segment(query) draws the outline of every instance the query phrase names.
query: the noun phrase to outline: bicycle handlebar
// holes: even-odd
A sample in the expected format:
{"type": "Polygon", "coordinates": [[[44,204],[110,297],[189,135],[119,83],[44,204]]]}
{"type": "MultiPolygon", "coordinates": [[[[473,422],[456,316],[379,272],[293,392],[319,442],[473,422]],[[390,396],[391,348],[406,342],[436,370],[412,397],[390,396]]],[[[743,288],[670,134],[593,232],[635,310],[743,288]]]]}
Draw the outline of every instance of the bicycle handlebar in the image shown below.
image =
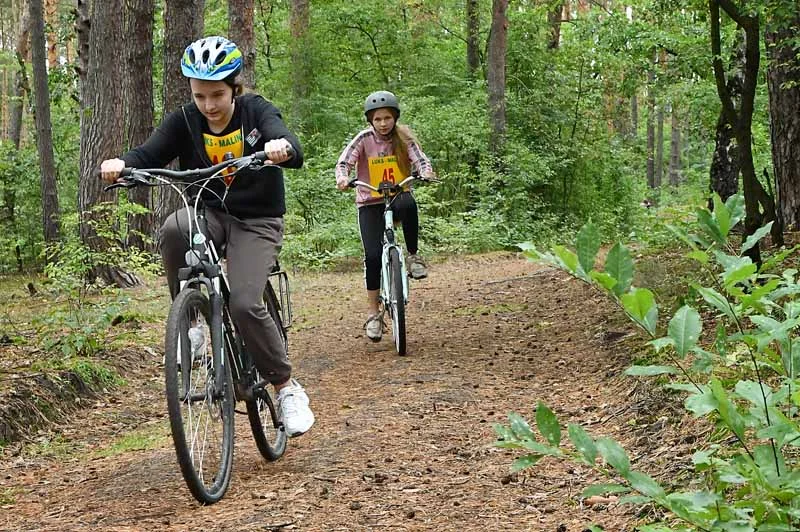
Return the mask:
{"type": "Polygon", "coordinates": [[[395,183],[388,181],[381,182],[377,188],[370,183],[360,180],[356,177],[352,178],[348,183],[348,187],[351,188],[364,187],[381,194],[385,192],[391,193],[401,190],[406,185],[414,181],[429,182],[436,182],[436,178],[430,178],[415,174],[412,174],[404,179],[399,183],[395,183]]]}
{"type": "MultiPolygon", "coordinates": [[[[250,155],[226,160],[207,168],[200,168],[180,171],[163,168],[141,169],[130,167],[123,168],[119,176],[120,181],[104,187],[105,191],[117,188],[130,188],[138,186],[156,186],[160,184],[148,178],[156,176],[164,177],[176,180],[182,180],[188,178],[198,179],[209,178],[227,168],[235,167],[235,172],[248,167],[259,168],[265,166],[279,166],[275,164],[265,164],[268,159],[265,151],[259,151],[250,155]]],[[[291,146],[287,150],[288,156],[293,157],[295,153],[291,146]]],[[[99,167],[94,173],[99,177],[99,167]]]]}

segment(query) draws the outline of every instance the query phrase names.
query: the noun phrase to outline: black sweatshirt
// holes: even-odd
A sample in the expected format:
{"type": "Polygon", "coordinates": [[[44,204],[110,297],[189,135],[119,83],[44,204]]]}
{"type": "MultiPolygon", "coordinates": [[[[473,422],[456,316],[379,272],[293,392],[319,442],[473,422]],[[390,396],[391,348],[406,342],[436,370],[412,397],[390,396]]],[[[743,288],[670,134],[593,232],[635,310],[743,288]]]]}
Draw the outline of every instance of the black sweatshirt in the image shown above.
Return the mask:
{"type": "MultiPolygon", "coordinates": [[[[195,104],[191,103],[166,116],[160,125],[143,144],[131,150],[120,158],[129,166],[137,168],[150,168],[163,167],[177,157],[182,170],[201,168],[212,166],[204,147],[203,132],[208,130],[206,120],[195,104]]],[[[223,207],[219,198],[226,192],[223,180],[214,180],[208,185],[219,197],[207,191],[202,194],[206,206],[225,210],[238,218],[279,217],[285,213],[285,195],[282,169],[274,167],[265,167],[257,171],[243,170],[238,173],[229,190],[223,207]]],[[[229,127],[241,128],[243,133],[243,156],[262,150],[266,141],[283,137],[292,145],[295,155],[281,165],[290,168],[301,168],[303,161],[303,153],[298,139],[286,127],[277,108],[261,96],[254,94],[244,94],[236,98],[234,117],[229,127]],[[233,120],[239,120],[242,124],[234,124],[233,120]]]]}

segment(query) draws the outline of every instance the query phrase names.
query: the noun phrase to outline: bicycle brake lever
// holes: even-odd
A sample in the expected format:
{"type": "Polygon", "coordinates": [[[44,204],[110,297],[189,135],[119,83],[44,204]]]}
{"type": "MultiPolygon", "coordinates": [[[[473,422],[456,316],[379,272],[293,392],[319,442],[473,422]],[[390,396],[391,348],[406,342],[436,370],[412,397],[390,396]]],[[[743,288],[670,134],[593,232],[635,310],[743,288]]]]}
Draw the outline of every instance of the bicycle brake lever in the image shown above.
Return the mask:
{"type": "Polygon", "coordinates": [[[149,186],[153,184],[139,173],[137,173],[131,168],[125,168],[120,174],[122,181],[118,181],[108,186],[104,187],[104,192],[116,188],[127,188],[125,189],[133,188],[139,185],[149,186]]]}
{"type": "Polygon", "coordinates": [[[108,185],[103,188],[104,191],[109,191],[116,188],[131,188],[135,186],[135,184],[130,182],[115,182],[114,184],[108,185]]]}

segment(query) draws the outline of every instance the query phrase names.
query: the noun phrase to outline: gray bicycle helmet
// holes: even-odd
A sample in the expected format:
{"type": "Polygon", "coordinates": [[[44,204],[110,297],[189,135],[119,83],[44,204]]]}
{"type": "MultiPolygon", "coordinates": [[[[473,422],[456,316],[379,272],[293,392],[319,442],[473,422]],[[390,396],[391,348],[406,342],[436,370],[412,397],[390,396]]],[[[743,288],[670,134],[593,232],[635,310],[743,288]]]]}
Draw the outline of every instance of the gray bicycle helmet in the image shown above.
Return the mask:
{"type": "Polygon", "coordinates": [[[388,91],[377,91],[370,94],[366,99],[364,106],[364,113],[369,121],[369,112],[382,108],[390,108],[395,110],[398,118],[400,115],[400,107],[396,96],[392,93],[388,91]]]}

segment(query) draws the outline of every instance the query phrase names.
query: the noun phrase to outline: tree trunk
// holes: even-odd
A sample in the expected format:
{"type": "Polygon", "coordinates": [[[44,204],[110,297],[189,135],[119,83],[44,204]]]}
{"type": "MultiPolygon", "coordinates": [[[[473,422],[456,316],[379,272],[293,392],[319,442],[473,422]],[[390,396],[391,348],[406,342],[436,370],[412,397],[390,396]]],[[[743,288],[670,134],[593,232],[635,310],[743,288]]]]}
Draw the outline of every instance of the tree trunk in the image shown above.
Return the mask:
{"type": "MultiPolygon", "coordinates": [[[[710,192],[716,192],[724,202],[731,196],[738,193],[739,185],[739,155],[735,138],[733,125],[728,121],[725,111],[721,108],[716,127],[715,140],[715,146],[710,167],[710,192]]],[[[737,31],[730,62],[731,68],[726,80],[726,90],[735,108],[739,108],[743,86],[744,66],[744,35],[743,31],[737,31]]],[[[709,197],[708,204],[709,209],[713,209],[713,200],[709,197]]]]}
{"type": "MultiPolygon", "coordinates": [[[[720,112],[716,127],[715,146],[710,167],[710,189],[712,193],[716,192],[720,197],[724,201],[738,192],[739,168],[739,158],[732,127],[725,118],[724,112],[720,112]]],[[[713,208],[713,202],[709,198],[709,208],[713,208]]]]}
{"type": "Polygon", "coordinates": [[[48,244],[55,242],[59,235],[59,209],[57,187],[56,171],[53,147],[47,71],[44,16],[42,0],[29,0],[29,11],[31,23],[31,45],[35,101],[35,117],[37,147],[39,158],[44,241],[48,244]]]}
{"type": "MultiPolygon", "coordinates": [[[[204,0],[166,0],[164,10],[164,40],[163,63],[164,78],[162,98],[164,115],[191,101],[191,93],[188,81],[181,73],[180,60],[186,47],[192,42],[203,35],[203,26],[204,0]]],[[[156,223],[160,224],[168,215],[179,207],[179,197],[170,187],[159,187],[154,197],[156,223]]]]}
{"type": "Polygon", "coordinates": [[[467,72],[469,80],[476,80],[481,66],[481,61],[479,43],[480,16],[478,0],[466,0],[466,36],[467,34],[466,45],[467,72]]]}
{"type": "MultiPolygon", "coordinates": [[[[759,41],[760,22],[758,15],[744,15],[735,9],[734,5],[725,0],[710,0],[711,39],[714,71],[717,89],[727,120],[733,124],[739,155],[739,164],[742,176],[745,205],[745,237],[751,235],[765,222],[776,221],[774,200],[766,192],[756,176],[752,151],[752,121],[759,69],[760,56],[759,41]],[[745,32],[745,52],[743,86],[740,108],[736,109],[728,91],[721,57],[720,20],[720,6],[745,32]]],[[[775,223],[772,229],[772,240],[774,245],[781,245],[783,241],[780,224],[775,223]]],[[[757,245],[746,252],[754,263],[761,265],[760,247],[757,245]]]]}
{"type": "Polygon", "coordinates": [[[766,35],[766,39],[769,62],[767,79],[768,83],[772,148],[772,159],[779,200],[779,211],[784,227],[796,230],[800,228],[800,64],[796,59],[800,53],[800,8],[795,3],[794,20],[775,21],[774,26],[766,35]]]}
{"type": "Polygon", "coordinates": [[[669,169],[669,183],[672,187],[676,187],[680,184],[681,162],[681,137],[680,124],[675,104],[673,101],[671,108],[671,135],[669,169]]]}
{"type": "Polygon", "coordinates": [[[562,14],[564,9],[564,2],[560,1],[557,4],[553,5],[552,9],[548,11],[547,16],[550,27],[550,37],[547,46],[548,49],[558,49],[560,44],[560,34],[562,14]]]}
{"type": "Polygon", "coordinates": [[[655,168],[655,76],[654,72],[651,69],[648,73],[647,102],[647,170],[646,168],[648,188],[652,189],[656,189],[655,168]]]}
{"type": "Polygon", "coordinates": [[[188,81],[181,73],[180,60],[186,47],[192,42],[203,35],[203,22],[204,0],[166,0],[163,17],[164,21],[164,45],[163,56],[164,78],[162,98],[164,115],[191,101],[191,93],[188,81]]]}
{"type": "Polygon", "coordinates": [[[487,71],[488,103],[491,125],[490,152],[498,161],[503,154],[506,126],[505,99],[505,88],[506,84],[505,73],[508,23],[506,14],[508,6],[508,0],[492,0],[492,21],[488,46],[488,67],[487,71]]]}
{"type": "MultiPolygon", "coordinates": [[[[125,46],[126,68],[122,80],[124,91],[125,143],[128,148],[137,146],[145,141],[151,133],[154,119],[152,69],[154,0],[126,0],[125,25],[125,34],[129,36],[125,46]]],[[[127,244],[143,249],[153,250],[156,228],[153,212],[130,216],[128,222],[129,232],[127,244]]],[[[128,198],[152,212],[152,189],[148,187],[137,187],[129,191],[128,198]]]]}
{"type": "Polygon", "coordinates": [[[75,67],[79,80],[79,95],[82,107],[84,106],[86,81],[88,67],[89,53],[89,42],[91,25],[90,12],[90,0],[77,0],[76,19],[77,49],[77,58],[75,67]]]}
{"type": "Polygon", "coordinates": [[[29,90],[26,66],[26,61],[30,51],[29,43],[30,39],[30,13],[27,9],[21,16],[16,39],[15,49],[18,66],[13,79],[13,94],[9,101],[8,137],[16,149],[20,148],[20,143],[25,94],[29,90]]]}
{"type": "Polygon", "coordinates": [[[242,80],[247,87],[256,88],[255,71],[256,54],[254,32],[254,0],[228,0],[228,17],[229,23],[228,38],[237,44],[243,55],[244,65],[242,75],[242,80]]]}
{"type": "Polygon", "coordinates": [[[290,122],[301,131],[305,130],[311,119],[312,110],[309,105],[309,97],[313,80],[309,49],[310,34],[309,29],[310,16],[309,7],[309,0],[291,0],[290,5],[290,24],[291,34],[290,53],[292,65],[292,78],[293,110],[290,122]]]}
{"type": "MultiPolygon", "coordinates": [[[[9,102],[9,110],[8,137],[15,149],[19,150],[20,146],[25,94],[29,91],[26,65],[25,61],[29,53],[30,27],[30,13],[27,9],[21,15],[20,23],[15,46],[18,66],[14,75],[13,94],[9,102]]],[[[4,218],[14,224],[16,217],[16,188],[14,183],[5,183],[3,192],[4,208],[4,218]]]]}
{"type": "Polygon", "coordinates": [[[57,48],[58,38],[57,34],[58,22],[58,0],[45,0],[44,8],[45,12],[45,21],[48,29],[47,36],[47,63],[48,67],[52,67],[58,64],[58,55],[57,48]]]}
{"type": "Polygon", "coordinates": [[[631,103],[631,113],[632,137],[636,138],[638,131],[639,117],[638,96],[635,91],[631,98],[630,105],[631,103]]]}
{"type": "Polygon", "coordinates": [[[655,171],[654,182],[656,188],[660,188],[663,182],[664,150],[664,136],[663,132],[664,118],[664,105],[657,105],[656,120],[656,126],[655,147],[656,151],[655,158],[655,171]]]}
{"type": "MultiPolygon", "coordinates": [[[[86,84],[83,89],[84,98],[81,119],[80,173],[78,207],[81,214],[81,237],[84,244],[94,251],[102,252],[108,245],[96,232],[90,223],[93,217],[92,209],[100,203],[114,201],[114,192],[103,192],[103,183],[94,173],[101,160],[119,156],[123,146],[123,90],[120,81],[128,73],[119,58],[124,57],[120,37],[124,30],[123,20],[119,15],[124,7],[124,0],[92,1],[91,16],[91,30],[89,34],[89,56],[87,60],[86,84]]],[[[106,282],[124,286],[136,283],[136,278],[118,271],[115,267],[95,265],[94,274],[103,278],[106,282]]]]}

